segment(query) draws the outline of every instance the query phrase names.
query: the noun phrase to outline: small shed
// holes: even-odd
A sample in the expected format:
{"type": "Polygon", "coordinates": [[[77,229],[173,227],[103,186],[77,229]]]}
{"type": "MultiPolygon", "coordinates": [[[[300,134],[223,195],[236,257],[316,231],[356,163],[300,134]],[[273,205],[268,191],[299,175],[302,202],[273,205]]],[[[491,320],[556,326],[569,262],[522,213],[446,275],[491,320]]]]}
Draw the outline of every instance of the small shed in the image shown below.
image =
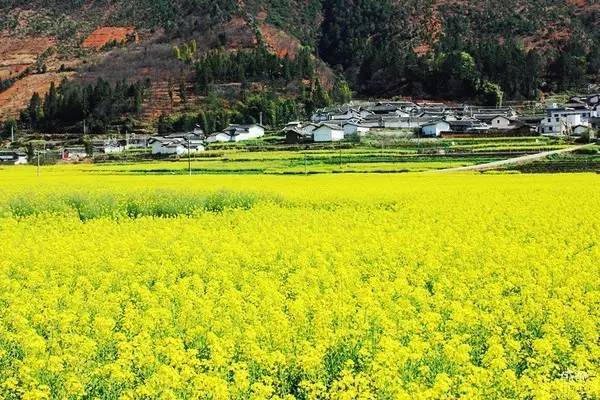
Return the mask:
{"type": "Polygon", "coordinates": [[[298,144],[307,143],[312,141],[312,136],[310,133],[303,131],[299,129],[285,129],[285,140],[286,144],[298,144]]]}

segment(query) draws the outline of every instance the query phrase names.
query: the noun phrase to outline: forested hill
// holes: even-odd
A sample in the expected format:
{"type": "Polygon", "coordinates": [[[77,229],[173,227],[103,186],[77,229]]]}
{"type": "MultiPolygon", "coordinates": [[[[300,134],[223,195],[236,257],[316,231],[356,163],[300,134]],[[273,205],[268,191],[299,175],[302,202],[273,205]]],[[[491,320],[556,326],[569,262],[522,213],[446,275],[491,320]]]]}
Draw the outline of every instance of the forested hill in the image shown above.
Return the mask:
{"type": "Polygon", "coordinates": [[[357,92],[366,95],[403,95],[464,98],[491,95],[500,90],[509,98],[529,98],[537,96],[540,90],[551,91],[579,88],[598,81],[600,66],[600,4],[595,0],[405,0],[100,0],[96,1],[28,0],[0,0],[0,30],[23,35],[49,35],[64,43],[81,42],[89,32],[100,26],[132,26],[149,32],[164,28],[167,40],[176,41],[210,34],[236,17],[247,21],[251,29],[257,29],[254,23],[258,19],[291,35],[310,49],[340,75],[345,77],[357,92]]]}

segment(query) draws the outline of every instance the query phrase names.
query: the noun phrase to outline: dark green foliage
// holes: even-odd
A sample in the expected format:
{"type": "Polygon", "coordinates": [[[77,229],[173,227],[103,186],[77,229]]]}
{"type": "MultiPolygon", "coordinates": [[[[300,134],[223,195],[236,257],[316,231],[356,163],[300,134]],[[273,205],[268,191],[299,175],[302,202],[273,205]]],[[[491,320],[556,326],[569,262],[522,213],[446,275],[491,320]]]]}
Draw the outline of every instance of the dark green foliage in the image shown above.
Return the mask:
{"type": "Polygon", "coordinates": [[[289,82],[294,80],[309,79],[313,77],[315,68],[310,51],[302,50],[294,61],[287,58],[281,59],[268,51],[263,47],[249,51],[240,51],[232,53],[221,51],[211,51],[196,63],[196,87],[199,94],[207,94],[211,85],[216,83],[233,82],[239,82],[243,84],[250,81],[272,82],[276,81],[289,82]]]}
{"type": "Polygon", "coordinates": [[[41,131],[53,132],[82,124],[82,121],[86,121],[89,133],[104,133],[111,122],[122,114],[140,112],[147,83],[137,83],[129,84],[123,81],[113,85],[102,79],[98,79],[95,85],[83,85],[65,80],[57,88],[53,83],[43,101],[37,93],[32,96],[29,106],[21,115],[21,122],[41,131]]]}
{"type": "Polygon", "coordinates": [[[0,134],[0,139],[3,138],[10,138],[12,134],[17,135],[18,128],[17,123],[14,119],[10,119],[6,121],[1,125],[0,134]]]}
{"type": "Polygon", "coordinates": [[[206,104],[203,110],[198,113],[188,113],[175,116],[164,116],[159,117],[158,129],[161,134],[194,130],[195,126],[199,125],[205,133],[212,133],[222,130],[232,123],[243,124],[258,123],[262,114],[264,125],[275,127],[284,125],[291,120],[298,119],[305,115],[301,103],[301,99],[280,97],[271,92],[258,92],[249,94],[242,99],[236,102],[233,106],[229,106],[222,101],[214,99],[206,104]]]}
{"type": "Polygon", "coordinates": [[[192,194],[166,191],[158,191],[127,196],[110,193],[97,194],[79,193],[66,195],[57,193],[47,198],[41,198],[35,195],[24,195],[10,199],[6,205],[11,214],[16,217],[23,218],[43,214],[54,214],[63,215],[76,214],[82,222],[100,218],[136,218],[147,217],[172,218],[180,216],[191,216],[204,212],[222,212],[233,209],[248,210],[260,202],[281,202],[279,198],[272,196],[264,196],[260,194],[224,191],[209,193],[192,194]]]}
{"type": "Polygon", "coordinates": [[[319,55],[332,66],[340,65],[346,70],[359,65],[369,46],[377,46],[384,40],[390,37],[391,30],[393,26],[393,18],[396,11],[390,0],[323,0],[323,16],[324,20],[321,26],[321,38],[318,45],[319,55]]]}

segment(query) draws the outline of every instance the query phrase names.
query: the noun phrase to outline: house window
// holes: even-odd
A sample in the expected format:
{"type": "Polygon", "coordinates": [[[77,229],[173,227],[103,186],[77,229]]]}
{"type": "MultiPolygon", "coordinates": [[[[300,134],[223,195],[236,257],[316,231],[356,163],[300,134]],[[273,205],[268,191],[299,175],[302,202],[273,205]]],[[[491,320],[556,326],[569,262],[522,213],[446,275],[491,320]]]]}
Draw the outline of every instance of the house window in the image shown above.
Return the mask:
{"type": "Polygon", "coordinates": [[[553,131],[553,128],[552,127],[548,127],[548,131],[551,132],[553,131]]]}
{"type": "Polygon", "coordinates": [[[558,118],[554,119],[557,121],[555,122],[559,122],[560,119],[558,118]]]}

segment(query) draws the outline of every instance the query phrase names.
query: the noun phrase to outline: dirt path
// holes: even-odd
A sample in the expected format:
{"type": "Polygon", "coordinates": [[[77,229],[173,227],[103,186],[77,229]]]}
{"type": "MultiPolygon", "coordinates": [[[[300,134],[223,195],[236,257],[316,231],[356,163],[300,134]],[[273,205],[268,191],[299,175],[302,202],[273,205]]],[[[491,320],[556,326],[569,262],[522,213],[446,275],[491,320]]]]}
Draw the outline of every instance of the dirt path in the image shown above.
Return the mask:
{"type": "Polygon", "coordinates": [[[509,159],[482,164],[469,166],[452,168],[435,171],[436,172],[452,172],[475,171],[484,171],[493,170],[505,166],[526,164],[538,160],[543,159],[551,155],[567,153],[571,152],[590,146],[590,143],[585,145],[579,145],[557,150],[543,152],[509,159]]]}

